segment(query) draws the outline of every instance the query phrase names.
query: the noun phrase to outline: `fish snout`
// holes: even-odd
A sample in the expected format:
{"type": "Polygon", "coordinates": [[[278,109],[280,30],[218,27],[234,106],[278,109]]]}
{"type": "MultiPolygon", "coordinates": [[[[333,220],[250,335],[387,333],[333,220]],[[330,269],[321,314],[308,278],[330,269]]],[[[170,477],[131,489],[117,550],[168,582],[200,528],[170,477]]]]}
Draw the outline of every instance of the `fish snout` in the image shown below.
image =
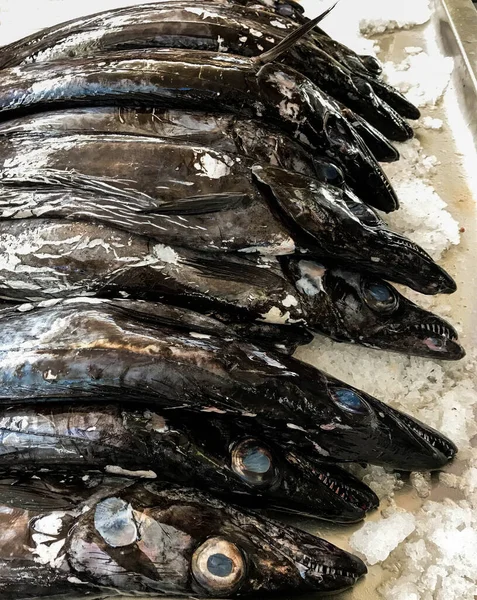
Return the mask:
{"type": "Polygon", "coordinates": [[[431,257],[424,249],[405,237],[385,228],[377,229],[373,246],[377,259],[374,266],[374,271],[384,278],[407,286],[414,290],[427,295],[434,295],[440,293],[452,293],[456,291],[456,284],[452,277],[439,265],[431,257]]]}
{"type": "Polygon", "coordinates": [[[362,138],[343,116],[335,112],[329,112],[325,120],[323,126],[334,160],[338,161],[346,174],[347,182],[357,196],[364,199],[366,203],[385,212],[392,212],[400,206],[396,194],[383,170],[366,145],[362,138]]]}
{"type": "Polygon", "coordinates": [[[466,352],[459,342],[457,331],[448,323],[444,320],[436,316],[432,316],[408,327],[408,332],[413,336],[409,341],[408,350],[411,354],[443,360],[459,360],[465,357],[466,352]]]}
{"type": "Polygon", "coordinates": [[[367,567],[360,558],[340,549],[325,541],[320,539],[320,544],[316,543],[312,546],[307,544],[306,553],[297,555],[295,561],[298,569],[308,589],[326,592],[343,590],[353,586],[360,578],[367,574],[367,567]]]}
{"type": "Polygon", "coordinates": [[[416,419],[395,409],[388,407],[389,413],[402,432],[402,443],[398,445],[398,439],[392,444],[399,454],[399,469],[412,471],[427,470],[437,470],[445,466],[455,458],[458,450],[456,445],[448,438],[436,430],[416,419]]]}

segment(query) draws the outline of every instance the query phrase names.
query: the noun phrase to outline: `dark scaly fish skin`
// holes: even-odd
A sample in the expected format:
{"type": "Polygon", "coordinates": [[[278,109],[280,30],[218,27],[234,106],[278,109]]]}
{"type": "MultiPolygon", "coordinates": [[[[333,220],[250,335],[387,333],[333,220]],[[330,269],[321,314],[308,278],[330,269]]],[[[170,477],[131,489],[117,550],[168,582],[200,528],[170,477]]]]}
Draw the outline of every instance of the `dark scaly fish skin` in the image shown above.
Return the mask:
{"type": "Polygon", "coordinates": [[[135,299],[163,300],[168,303],[185,306],[197,311],[227,315],[237,321],[260,320],[266,322],[286,325],[305,322],[294,286],[287,281],[282,274],[234,255],[220,255],[220,261],[214,253],[202,253],[180,248],[173,248],[146,238],[129,234],[120,230],[84,222],[71,223],[65,220],[26,219],[20,221],[0,223],[0,237],[8,259],[3,262],[0,269],[0,298],[10,301],[29,302],[81,295],[92,296],[131,296],[135,299]]]}
{"type": "MultiPolygon", "coordinates": [[[[0,247],[18,247],[18,241],[11,236],[32,234],[45,228],[40,235],[45,244],[59,235],[66,245],[57,254],[58,261],[68,254],[68,236],[61,233],[68,220],[75,221],[80,233],[91,238],[96,233],[110,238],[117,229],[122,238],[136,239],[137,255],[145,256],[154,251],[154,243],[181,248],[190,252],[199,252],[213,260],[217,252],[239,252],[241,256],[258,255],[273,257],[301,251],[316,257],[329,257],[352,269],[364,270],[409,286],[421,292],[430,294],[455,292],[455,284],[451,277],[420,248],[409,240],[389,230],[377,216],[347,189],[327,185],[316,180],[273,167],[247,167],[245,158],[237,162],[228,155],[197,147],[181,147],[158,143],[145,144],[132,138],[124,143],[116,135],[117,145],[99,141],[81,146],[73,142],[67,147],[63,143],[55,147],[61,170],[55,156],[46,159],[47,169],[36,168],[33,153],[25,153],[28,163],[25,168],[3,169],[5,187],[0,188],[0,247]],[[85,167],[86,177],[63,168],[71,163],[78,170],[85,167]],[[204,177],[205,171],[211,170],[224,173],[222,178],[204,177]],[[188,182],[187,197],[181,199],[184,189],[177,179],[188,182]],[[154,164],[163,166],[159,181],[153,170],[154,164]],[[157,193],[157,187],[161,198],[151,198],[148,193],[157,193]],[[99,177],[91,177],[90,170],[95,170],[99,177]],[[97,228],[105,225],[103,233],[97,228]]],[[[107,259],[113,258],[109,246],[102,248],[107,259]]],[[[47,143],[40,148],[42,158],[47,143]]],[[[24,253],[20,247],[19,262],[24,253]]],[[[224,257],[224,265],[232,259],[224,257]]],[[[35,262],[36,257],[24,259],[35,262]]]]}
{"type": "Polygon", "coordinates": [[[23,200],[17,186],[26,186],[24,199],[33,204],[40,199],[54,202],[52,216],[74,218],[102,222],[132,234],[145,235],[167,245],[182,246],[205,252],[227,251],[256,252],[266,255],[288,254],[295,250],[295,242],[287,229],[269,208],[253,181],[249,159],[199,146],[179,145],[164,139],[133,136],[74,135],[48,139],[30,138],[13,140],[12,147],[6,141],[0,150],[0,181],[12,188],[2,198],[7,215],[10,211],[10,198],[14,206],[23,200]],[[61,193],[56,202],[42,194],[47,190],[61,193]],[[26,200],[33,191],[35,199],[26,200]],[[35,187],[39,187],[39,194],[35,195],[35,187]]]}
{"type": "MultiPolygon", "coordinates": [[[[98,56],[103,52],[149,48],[173,48],[224,52],[252,57],[272,49],[287,36],[287,30],[277,32],[276,28],[254,18],[257,14],[242,8],[222,7],[209,2],[193,3],[174,1],[163,7],[152,6],[149,11],[145,8],[129,13],[129,22],[123,11],[110,13],[110,19],[100,14],[96,28],[91,22],[86,31],[81,28],[71,31],[67,37],[57,38],[53,45],[48,44],[30,49],[31,55],[17,64],[33,62],[45,62],[72,57],[98,56]]],[[[305,75],[321,89],[359,114],[391,139],[403,141],[413,136],[413,131],[397,113],[378,98],[371,87],[310,42],[299,42],[282,60],[305,75]]],[[[270,16],[271,23],[278,23],[275,16],[270,16]]],[[[377,152],[370,148],[378,159],[377,152]]],[[[78,19],[81,26],[84,19],[78,19]]],[[[361,128],[366,129],[366,121],[361,128]]]]}
{"type": "Polygon", "coordinates": [[[260,121],[242,119],[236,115],[182,110],[154,109],[138,110],[119,107],[106,107],[102,108],[83,108],[42,113],[0,123],[0,136],[14,136],[20,134],[36,135],[83,134],[117,134],[166,138],[179,144],[205,146],[220,152],[242,155],[252,158],[257,162],[270,164],[315,177],[323,182],[340,186],[344,185],[345,175],[337,166],[326,160],[314,157],[293,139],[274,127],[266,126],[260,121]]]}
{"type": "Polygon", "coordinates": [[[368,462],[405,470],[428,470],[441,468],[455,456],[456,448],[447,438],[411,417],[389,408],[381,402],[289,356],[271,353],[246,342],[225,340],[221,337],[196,338],[182,331],[154,322],[154,305],[142,307],[147,318],[141,319],[136,302],[133,315],[127,312],[128,301],[107,302],[96,299],[70,299],[49,306],[37,307],[26,306],[0,312],[0,402],[6,406],[29,402],[68,402],[133,403],[180,417],[183,410],[204,413],[214,412],[214,418],[232,418],[244,422],[251,418],[277,445],[307,450],[307,457],[330,462],[368,462]]]}
{"type": "MultiPolygon", "coordinates": [[[[455,293],[456,285],[452,277],[429,256],[423,249],[406,238],[388,229],[383,222],[374,212],[359,201],[353,202],[352,192],[333,187],[323,188],[323,194],[328,200],[328,212],[324,212],[324,204],[319,202],[315,183],[312,179],[276,168],[255,166],[253,170],[256,179],[282,209],[283,218],[287,217],[289,229],[293,232],[293,226],[309,235],[317,246],[323,241],[320,251],[322,257],[328,256],[347,263],[354,270],[364,270],[382,277],[408,286],[424,294],[455,293]],[[339,233],[338,242],[340,246],[339,255],[327,247],[322,234],[331,228],[339,233]],[[355,251],[359,234],[359,253],[355,251]]],[[[313,248],[312,242],[303,242],[304,248],[313,248]]]]}
{"type": "Polygon", "coordinates": [[[358,196],[365,197],[375,206],[386,211],[394,210],[398,204],[396,196],[384,173],[363,141],[340,113],[339,107],[305,77],[287,66],[275,63],[260,65],[256,60],[229,55],[195,51],[163,50],[148,50],[143,52],[125,52],[114,55],[106,53],[97,59],[75,59],[15,68],[3,71],[0,86],[0,116],[10,118],[23,111],[35,111],[70,105],[130,105],[200,109],[213,102],[217,112],[232,112],[250,118],[263,117],[265,122],[274,123],[299,139],[302,144],[341,167],[347,173],[349,184],[358,196]]]}
{"type": "Polygon", "coordinates": [[[419,307],[403,296],[389,284],[378,278],[318,263],[307,259],[288,258],[282,260],[286,271],[301,293],[300,298],[310,328],[337,341],[357,343],[361,345],[442,360],[461,360],[465,355],[465,351],[459,343],[457,332],[447,321],[419,307]]]}
{"type": "Polygon", "coordinates": [[[360,559],[315,536],[225,503],[204,492],[157,482],[133,482],[129,480],[97,477],[82,481],[80,477],[63,480],[59,477],[44,476],[40,479],[1,480],[0,497],[2,529],[0,536],[0,593],[5,600],[48,597],[75,600],[89,592],[95,599],[113,596],[190,597],[213,597],[262,596],[340,590],[351,586],[368,571],[360,559]]]}
{"type": "Polygon", "coordinates": [[[213,419],[213,412],[202,417],[195,412],[189,419],[172,420],[152,411],[130,409],[124,406],[78,405],[36,405],[0,410],[0,473],[7,475],[44,472],[79,473],[96,470],[136,477],[151,478],[204,489],[236,503],[258,508],[265,508],[343,523],[356,522],[363,519],[368,511],[378,506],[379,500],[370,489],[348,473],[335,466],[310,462],[305,456],[295,451],[289,452],[266,440],[252,422],[237,423],[233,420],[213,419]]]}

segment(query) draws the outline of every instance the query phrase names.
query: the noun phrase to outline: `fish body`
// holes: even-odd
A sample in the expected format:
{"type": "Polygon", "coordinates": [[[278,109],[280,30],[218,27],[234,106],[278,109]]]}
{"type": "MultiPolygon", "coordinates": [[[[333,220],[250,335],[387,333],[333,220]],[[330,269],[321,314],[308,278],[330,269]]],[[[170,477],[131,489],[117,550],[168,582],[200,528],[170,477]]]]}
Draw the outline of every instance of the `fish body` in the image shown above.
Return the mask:
{"type": "Polygon", "coordinates": [[[128,312],[128,301],[107,301],[96,299],[70,299],[37,307],[21,306],[15,310],[5,310],[0,313],[1,334],[0,357],[0,401],[7,406],[30,401],[71,403],[98,402],[140,403],[152,410],[170,411],[180,416],[181,411],[207,413],[211,411],[221,417],[255,421],[278,444],[306,448],[318,459],[334,462],[350,461],[383,464],[397,468],[415,470],[440,468],[455,456],[455,446],[443,436],[414,419],[387,406],[372,397],[288,356],[272,353],[245,342],[211,336],[198,339],[189,333],[154,320],[154,305],[144,304],[141,313],[136,302],[133,313],[128,312]]]}
{"type": "MultiPolygon", "coordinates": [[[[113,134],[152,137],[170,140],[170,143],[210,148],[218,152],[248,157],[257,162],[270,164],[316,178],[328,184],[343,186],[345,175],[335,164],[310,154],[301,145],[278,129],[267,125],[258,120],[243,119],[233,114],[180,110],[158,109],[132,109],[120,107],[103,107],[62,110],[31,115],[18,119],[0,123],[0,135],[4,135],[3,143],[15,144],[15,138],[24,146],[36,136],[47,135],[54,139],[61,134],[80,135],[113,134]]],[[[48,139],[43,139],[43,145],[48,144],[48,139]]]]}
{"type": "MultiPolygon", "coordinates": [[[[232,326],[239,335],[255,339],[261,344],[287,352],[312,339],[305,328],[337,340],[440,359],[461,359],[464,353],[453,327],[442,319],[418,307],[374,275],[364,275],[325,261],[318,263],[308,254],[282,259],[281,263],[271,256],[260,260],[247,255],[204,253],[164,244],[149,238],[130,234],[122,230],[95,224],[89,220],[72,222],[59,218],[58,210],[54,219],[23,219],[0,222],[0,297],[11,302],[40,301],[79,295],[101,297],[121,296],[130,298],[164,302],[215,315],[232,326]],[[372,298],[376,287],[378,299],[372,298]],[[273,325],[280,325],[274,333],[273,325]]],[[[86,203],[81,210],[89,210],[86,203]]]]}
{"type": "Polygon", "coordinates": [[[227,314],[237,320],[261,320],[266,323],[291,324],[303,322],[303,317],[294,288],[281,274],[271,269],[251,263],[247,259],[231,255],[221,255],[219,261],[215,255],[172,247],[114,229],[85,222],[75,224],[61,219],[40,219],[11,222],[4,228],[2,237],[6,255],[0,273],[0,297],[18,302],[46,300],[77,295],[96,296],[101,295],[112,296],[123,295],[138,299],[166,300],[171,303],[189,307],[200,312],[214,312],[227,314]]]}
{"type": "Polygon", "coordinates": [[[86,596],[96,598],[130,595],[198,597],[228,597],[339,590],[352,586],[367,570],[361,560],[314,536],[224,503],[207,493],[157,482],[137,482],[115,478],[59,478],[44,476],[36,479],[8,479],[0,482],[0,498],[2,529],[0,536],[0,592],[5,600],[48,597],[72,600],[86,596]]]}
{"type": "MultiPolygon", "coordinates": [[[[48,28],[4,47],[0,59],[0,68],[15,67],[24,62],[49,59],[50,55],[61,53],[66,40],[70,40],[69,49],[81,47],[81,33],[92,45],[101,46],[89,33],[91,29],[112,28],[112,20],[117,19],[119,23],[131,24],[141,19],[147,22],[148,17],[168,7],[160,2],[108,11],[77,19],[48,28]]],[[[362,77],[374,90],[376,94],[403,116],[414,119],[419,118],[419,111],[396,90],[376,77],[381,71],[380,63],[372,56],[361,57],[342,44],[334,40],[316,26],[308,36],[307,44],[316,46],[315,55],[321,52],[328,56],[339,68],[334,72],[339,75],[343,67],[358,79],[361,93],[368,93],[366,86],[357,78],[362,77]]],[[[252,20],[256,25],[268,28],[272,33],[272,37],[281,38],[299,25],[305,24],[308,20],[290,4],[271,7],[258,2],[247,2],[233,3],[228,0],[216,0],[208,3],[210,10],[201,10],[197,5],[193,6],[201,19],[206,20],[220,12],[227,11],[233,21],[233,15],[241,21],[252,20]]],[[[245,37],[265,48],[260,42],[267,43],[266,38],[257,41],[247,33],[245,37]]],[[[149,35],[148,43],[155,44],[155,35],[149,35]]],[[[187,2],[180,3],[174,2],[174,6],[187,7],[187,2]]],[[[142,30],[138,37],[145,39],[142,30]]],[[[202,38],[198,43],[204,43],[202,38]]]]}
{"type": "MultiPolygon", "coordinates": [[[[407,239],[393,232],[345,186],[333,186],[323,181],[277,167],[256,164],[251,158],[202,146],[186,145],[183,139],[179,145],[175,139],[118,134],[69,134],[44,137],[26,133],[7,136],[0,150],[0,179],[4,186],[0,193],[0,217],[7,219],[30,217],[45,217],[75,219],[100,223],[153,239],[165,245],[183,247],[204,252],[236,252],[276,256],[302,251],[315,256],[329,257],[355,269],[364,270],[409,286],[418,291],[431,294],[455,291],[455,282],[427,253],[407,239]]],[[[336,179],[334,167],[322,165],[324,170],[336,179]]],[[[11,225],[4,221],[0,226],[6,232],[11,225]]]]}
{"type": "Polygon", "coordinates": [[[237,503],[341,522],[357,522],[380,503],[374,493],[358,480],[336,466],[311,462],[302,454],[282,448],[264,437],[251,421],[242,423],[233,420],[215,419],[213,413],[202,416],[195,413],[177,420],[149,410],[135,410],[124,406],[76,405],[51,405],[23,406],[0,411],[0,471],[4,476],[22,473],[54,472],[83,474],[92,471],[171,482],[207,490],[237,503]]]}
{"type": "Polygon", "coordinates": [[[208,52],[171,50],[149,50],[139,53],[134,51],[117,54],[106,53],[99,58],[78,59],[17,67],[3,71],[0,86],[0,115],[10,118],[20,111],[35,111],[70,105],[108,105],[162,107],[175,107],[185,109],[203,109],[204,105],[213,105],[218,112],[230,112],[250,118],[260,117],[298,138],[305,147],[338,164],[348,175],[349,184],[358,196],[365,197],[372,205],[387,211],[394,210],[398,205],[396,196],[382,170],[360,137],[342,115],[339,107],[304,76],[287,66],[274,63],[261,66],[252,59],[208,52]]]}
{"type": "MultiPolygon", "coordinates": [[[[45,62],[73,57],[84,57],[92,54],[99,56],[102,52],[148,48],[172,48],[223,52],[252,57],[272,49],[287,36],[288,30],[278,29],[256,19],[256,12],[208,3],[174,2],[162,7],[153,6],[151,10],[111,13],[109,19],[100,16],[96,27],[90,22],[86,31],[82,26],[71,30],[68,36],[55,39],[53,45],[47,43],[35,49],[30,48],[30,54],[22,63],[45,62]]],[[[311,42],[303,40],[290,50],[282,60],[290,66],[301,72],[325,92],[362,116],[389,138],[403,141],[413,135],[412,130],[398,114],[375,95],[372,87],[354,75],[311,42]]],[[[272,23],[280,23],[269,17],[272,23]]]]}

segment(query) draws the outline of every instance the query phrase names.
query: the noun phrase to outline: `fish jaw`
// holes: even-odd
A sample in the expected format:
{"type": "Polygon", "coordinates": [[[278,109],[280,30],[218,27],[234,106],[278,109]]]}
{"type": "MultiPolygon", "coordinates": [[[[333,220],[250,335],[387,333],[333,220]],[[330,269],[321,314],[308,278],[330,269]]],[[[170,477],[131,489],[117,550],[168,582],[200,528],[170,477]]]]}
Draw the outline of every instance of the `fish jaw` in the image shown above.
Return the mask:
{"type": "Polygon", "coordinates": [[[342,107],[342,113],[362,138],[375,157],[380,162],[396,162],[400,157],[399,151],[392,144],[381,132],[365,120],[364,118],[344,107],[342,107]]]}
{"type": "Polygon", "coordinates": [[[337,592],[351,587],[363,576],[368,572],[364,563],[359,558],[340,549],[325,540],[310,535],[304,532],[295,530],[292,540],[288,536],[282,535],[283,540],[280,544],[280,552],[290,559],[294,566],[296,573],[301,580],[299,584],[288,590],[292,592],[310,592],[314,591],[325,592],[337,592]]]}
{"type": "MultiPolygon", "coordinates": [[[[293,504],[286,504],[286,512],[338,523],[354,523],[363,520],[367,513],[377,508],[379,504],[379,500],[375,493],[367,486],[348,472],[332,464],[313,462],[307,459],[304,453],[293,451],[288,453],[287,460],[298,473],[299,477],[294,480],[288,479],[287,486],[288,493],[293,499],[293,504]]],[[[283,512],[283,507],[270,498],[268,507],[283,512]]]]}
{"type": "Polygon", "coordinates": [[[466,354],[465,350],[458,341],[458,335],[455,329],[445,320],[415,306],[416,309],[407,321],[415,321],[411,324],[401,324],[394,328],[388,327],[379,331],[378,340],[372,335],[366,337],[363,341],[364,345],[433,359],[457,361],[463,359],[466,354]]]}
{"type": "Polygon", "coordinates": [[[405,237],[384,228],[379,228],[375,233],[370,243],[375,255],[374,267],[372,271],[382,277],[407,286],[414,290],[427,295],[433,295],[441,293],[451,294],[455,292],[457,288],[455,281],[445,270],[432,259],[430,255],[419,246],[405,237]]]}

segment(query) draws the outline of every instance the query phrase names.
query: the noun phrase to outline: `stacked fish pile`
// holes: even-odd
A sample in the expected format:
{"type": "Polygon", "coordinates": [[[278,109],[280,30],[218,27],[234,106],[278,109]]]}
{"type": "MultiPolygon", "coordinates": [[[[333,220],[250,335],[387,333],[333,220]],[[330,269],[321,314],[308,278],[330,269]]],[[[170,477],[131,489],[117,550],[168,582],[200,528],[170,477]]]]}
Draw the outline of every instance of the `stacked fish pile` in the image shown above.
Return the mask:
{"type": "Polygon", "coordinates": [[[418,118],[418,110],[379,78],[380,64],[339,44],[317,27],[326,13],[310,22],[292,0],[172,0],[106,12],[55,26],[0,50],[0,297],[0,404],[0,592],[2,599],[103,597],[118,594],[225,597],[337,590],[351,586],[367,571],[362,561],[329,543],[252,511],[267,508],[344,523],[357,522],[379,504],[374,493],[339,464],[349,462],[370,463],[403,470],[438,470],[455,457],[453,442],[418,421],[290,356],[316,332],[340,341],[453,361],[465,355],[452,326],[404,298],[385,278],[426,294],[453,293],[456,283],[419,246],[389,230],[375,210],[396,211],[398,200],[378,162],[400,158],[390,140],[407,140],[413,133],[405,118],[418,118]]]}

